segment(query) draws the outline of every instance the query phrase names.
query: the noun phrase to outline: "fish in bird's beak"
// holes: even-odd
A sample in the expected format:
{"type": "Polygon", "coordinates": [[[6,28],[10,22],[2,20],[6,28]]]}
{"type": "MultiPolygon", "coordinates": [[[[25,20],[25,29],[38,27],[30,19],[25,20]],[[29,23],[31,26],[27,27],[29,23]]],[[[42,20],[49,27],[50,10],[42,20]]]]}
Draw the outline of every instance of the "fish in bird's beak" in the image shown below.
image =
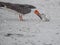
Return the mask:
{"type": "Polygon", "coordinates": [[[41,14],[40,14],[38,10],[35,10],[34,13],[42,20],[41,14]]]}

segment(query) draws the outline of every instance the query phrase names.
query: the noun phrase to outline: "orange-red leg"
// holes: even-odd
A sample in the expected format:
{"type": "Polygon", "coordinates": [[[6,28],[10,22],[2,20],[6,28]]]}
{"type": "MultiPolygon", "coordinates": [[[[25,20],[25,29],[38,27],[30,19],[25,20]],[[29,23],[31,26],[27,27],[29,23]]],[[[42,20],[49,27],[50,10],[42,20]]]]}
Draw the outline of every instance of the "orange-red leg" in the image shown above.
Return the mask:
{"type": "Polygon", "coordinates": [[[21,21],[23,21],[23,19],[22,15],[19,15],[20,22],[21,21]]]}

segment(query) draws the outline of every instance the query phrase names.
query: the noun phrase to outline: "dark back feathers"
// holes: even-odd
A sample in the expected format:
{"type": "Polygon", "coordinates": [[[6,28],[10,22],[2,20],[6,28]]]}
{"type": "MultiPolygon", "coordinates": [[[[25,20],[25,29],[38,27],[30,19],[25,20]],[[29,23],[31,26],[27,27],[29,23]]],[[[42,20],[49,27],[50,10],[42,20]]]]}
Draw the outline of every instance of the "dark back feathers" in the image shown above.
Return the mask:
{"type": "Polygon", "coordinates": [[[32,5],[24,4],[16,4],[4,2],[0,2],[0,7],[2,7],[6,6],[8,8],[16,11],[23,14],[26,14],[31,12],[31,9],[35,9],[36,7],[32,5]]]}

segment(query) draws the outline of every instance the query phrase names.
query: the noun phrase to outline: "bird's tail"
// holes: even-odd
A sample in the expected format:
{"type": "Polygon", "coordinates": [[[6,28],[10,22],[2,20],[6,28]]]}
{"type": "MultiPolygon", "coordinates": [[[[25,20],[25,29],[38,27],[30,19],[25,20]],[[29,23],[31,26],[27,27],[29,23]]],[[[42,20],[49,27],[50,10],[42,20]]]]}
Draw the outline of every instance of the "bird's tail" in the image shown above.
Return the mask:
{"type": "Polygon", "coordinates": [[[12,4],[8,2],[0,2],[0,7],[4,7],[12,4]]]}
{"type": "Polygon", "coordinates": [[[4,7],[5,5],[5,3],[4,2],[0,2],[0,7],[4,7]]]}

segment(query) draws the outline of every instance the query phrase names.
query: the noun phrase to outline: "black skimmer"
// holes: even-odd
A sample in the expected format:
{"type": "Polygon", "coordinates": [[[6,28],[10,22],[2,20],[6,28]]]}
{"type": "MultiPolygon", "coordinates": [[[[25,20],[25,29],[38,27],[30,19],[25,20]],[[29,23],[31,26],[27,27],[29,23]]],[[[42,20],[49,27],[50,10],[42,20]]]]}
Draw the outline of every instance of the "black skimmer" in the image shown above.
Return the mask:
{"type": "Polygon", "coordinates": [[[36,7],[32,5],[26,4],[17,4],[5,2],[0,2],[0,7],[4,7],[17,11],[19,14],[19,18],[22,22],[23,18],[22,16],[31,12],[31,9],[35,9],[36,7]]]}

